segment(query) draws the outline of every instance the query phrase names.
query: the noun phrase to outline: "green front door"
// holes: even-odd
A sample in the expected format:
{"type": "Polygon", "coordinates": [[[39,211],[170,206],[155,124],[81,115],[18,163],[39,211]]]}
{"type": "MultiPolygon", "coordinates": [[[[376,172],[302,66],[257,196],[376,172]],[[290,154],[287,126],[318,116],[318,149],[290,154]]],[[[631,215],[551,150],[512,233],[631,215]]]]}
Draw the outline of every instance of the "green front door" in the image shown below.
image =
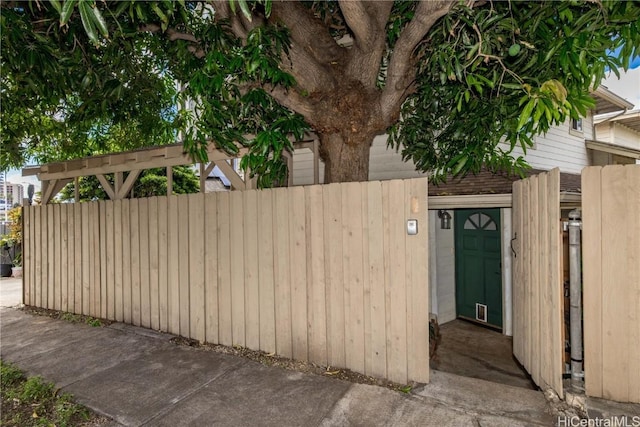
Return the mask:
{"type": "Polygon", "coordinates": [[[455,248],[456,270],[456,304],[458,317],[469,319],[502,328],[502,295],[500,209],[465,209],[455,211],[455,248]]]}

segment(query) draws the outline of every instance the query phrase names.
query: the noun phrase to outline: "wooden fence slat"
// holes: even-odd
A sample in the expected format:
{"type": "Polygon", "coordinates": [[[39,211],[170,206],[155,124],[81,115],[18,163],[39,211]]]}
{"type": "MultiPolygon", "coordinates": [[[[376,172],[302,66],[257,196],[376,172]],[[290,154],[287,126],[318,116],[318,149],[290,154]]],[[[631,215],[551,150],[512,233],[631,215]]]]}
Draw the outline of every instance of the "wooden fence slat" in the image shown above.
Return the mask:
{"type": "Polygon", "coordinates": [[[149,198],[138,198],[139,220],[139,231],[140,241],[139,245],[140,257],[140,325],[144,327],[149,328],[151,324],[150,278],[150,262],[149,225],[150,219],[149,198]]]}
{"type": "Polygon", "coordinates": [[[325,260],[323,231],[324,227],[322,186],[317,185],[305,187],[306,207],[306,219],[307,241],[306,249],[308,261],[307,266],[307,299],[309,328],[308,332],[309,346],[309,360],[320,365],[327,365],[327,344],[326,289],[324,264],[325,260]]]}
{"type": "MultiPolygon", "coordinates": [[[[627,255],[627,243],[628,225],[631,219],[628,215],[626,192],[617,187],[625,186],[625,172],[623,167],[604,167],[601,174],[602,182],[602,223],[603,231],[601,240],[603,248],[608,248],[602,252],[602,268],[606,275],[603,279],[603,285],[607,291],[602,293],[603,329],[602,333],[603,359],[603,398],[628,402],[629,378],[628,364],[622,361],[629,350],[627,336],[628,302],[628,279],[626,269],[622,268],[625,263],[619,258],[627,255]]],[[[638,215],[637,211],[632,215],[638,215]]]]}
{"type": "Polygon", "coordinates": [[[224,345],[232,345],[233,337],[232,326],[231,297],[231,272],[230,249],[230,231],[231,227],[230,220],[230,194],[225,192],[217,194],[218,202],[217,212],[218,228],[218,287],[219,309],[219,342],[224,345]]]}
{"type": "Polygon", "coordinates": [[[204,223],[204,193],[198,193],[187,195],[189,211],[188,221],[189,243],[189,278],[190,316],[190,337],[201,342],[205,342],[205,294],[204,271],[205,260],[204,257],[204,244],[205,244],[203,231],[204,223]]]}
{"type": "Polygon", "coordinates": [[[186,337],[190,337],[190,306],[189,283],[190,279],[189,256],[189,225],[188,221],[189,213],[188,195],[179,195],[178,197],[178,239],[177,243],[178,249],[179,291],[180,335],[186,337]]]}
{"type": "Polygon", "coordinates": [[[106,241],[106,261],[103,257],[103,264],[106,264],[106,276],[105,280],[106,290],[105,300],[102,302],[105,307],[104,317],[110,319],[115,319],[115,285],[116,277],[115,260],[116,256],[115,241],[116,237],[115,226],[115,202],[109,200],[105,207],[105,235],[101,238],[106,241]]]}
{"type": "Polygon", "coordinates": [[[75,230],[74,234],[75,248],[74,256],[75,260],[74,264],[75,278],[74,312],[77,314],[82,314],[83,299],[83,285],[84,269],[83,250],[86,250],[83,234],[83,228],[82,224],[83,212],[82,204],[76,204],[74,207],[74,216],[75,230]]]}
{"type": "Polygon", "coordinates": [[[159,285],[160,277],[159,242],[161,232],[159,224],[159,220],[158,197],[153,197],[149,199],[149,274],[149,285],[150,327],[155,330],[160,330],[160,315],[159,311],[160,289],[159,285]]]}
{"type": "Polygon", "coordinates": [[[407,383],[407,367],[406,363],[407,345],[407,332],[406,313],[407,309],[406,290],[406,267],[404,256],[406,230],[404,211],[397,208],[404,205],[404,186],[401,180],[393,180],[386,183],[388,190],[385,209],[388,209],[389,241],[389,293],[387,294],[389,311],[388,360],[388,377],[392,382],[407,383]]]}
{"type": "Polygon", "coordinates": [[[54,242],[55,238],[54,219],[54,205],[50,205],[46,207],[46,217],[47,231],[46,230],[47,245],[47,308],[51,309],[55,309],[55,247],[54,242]]]}
{"type": "MultiPolygon", "coordinates": [[[[550,277],[554,268],[553,247],[559,243],[550,238],[551,223],[559,221],[559,211],[550,218],[551,211],[549,206],[553,201],[553,194],[549,194],[549,173],[539,174],[538,192],[537,196],[538,202],[538,226],[540,231],[538,235],[540,252],[538,268],[539,280],[539,293],[537,318],[540,325],[538,347],[540,348],[539,365],[540,375],[548,385],[553,377],[552,363],[556,360],[553,354],[554,347],[551,338],[551,333],[556,319],[554,311],[559,307],[553,305],[552,295],[553,289],[556,285],[550,277]],[[548,258],[544,254],[549,254],[548,258]]],[[[561,282],[556,286],[562,286],[561,282]]]]}
{"type": "Polygon", "coordinates": [[[101,244],[100,240],[101,218],[100,213],[104,205],[104,201],[97,204],[90,204],[89,208],[89,212],[91,219],[91,225],[90,236],[92,249],[90,262],[92,275],[90,277],[91,282],[90,287],[91,296],[90,305],[93,317],[100,317],[101,303],[101,244]]]}
{"type": "Polygon", "coordinates": [[[122,206],[122,200],[115,200],[113,206],[113,212],[112,214],[114,222],[113,231],[114,229],[114,251],[112,255],[114,260],[114,268],[113,293],[114,297],[113,306],[114,319],[119,322],[123,322],[123,253],[122,206]]]}
{"type": "MultiPolygon", "coordinates": [[[[546,381],[563,399],[563,384],[562,375],[564,371],[564,344],[562,331],[564,327],[564,296],[563,275],[562,254],[560,249],[563,245],[562,238],[562,229],[559,219],[561,214],[560,209],[560,170],[557,168],[549,172],[547,187],[548,219],[549,229],[547,235],[550,240],[549,255],[549,284],[550,300],[552,309],[550,319],[548,339],[550,344],[550,352],[548,356],[550,369],[547,374],[546,381]]],[[[544,305],[541,309],[541,316],[545,317],[544,305]]]]}
{"type": "Polygon", "coordinates": [[[36,261],[35,263],[36,279],[34,280],[38,281],[34,294],[34,305],[42,307],[46,307],[45,303],[46,299],[43,299],[43,294],[46,293],[46,281],[44,277],[46,265],[43,265],[44,255],[46,248],[43,241],[46,240],[46,236],[43,236],[43,227],[44,209],[41,205],[35,208],[35,228],[34,226],[35,234],[35,257],[36,261]]]}
{"type": "Polygon", "coordinates": [[[541,317],[540,304],[541,292],[541,287],[539,270],[540,266],[540,252],[542,249],[539,243],[539,237],[541,232],[545,232],[539,227],[539,184],[540,175],[535,175],[530,178],[531,186],[531,204],[529,214],[529,219],[531,227],[529,239],[531,258],[531,268],[530,272],[531,276],[530,299],[530,317],[531,339],[529,340],[530,362],[531,375],[537,385],[541,383],[540,360],[542,357],[542,353],[540,337],[541,317]]]}
{"type": "Polygon", "coordinates": [[[169,304],[168,293],[168,259],[169,255],[168,248],[169,243],[168,238],[168,197],[158,197],[157,202],[157,211],[158,257],[158,312],[159,322],[158,329],[162,331],[168,331],[168,308],[169,304]]]}
{"type": "MultiPolygon", "coordinates": [[[[513,274],[512,305],[512,309],[514,313],[522,313],[521,304],[521,293],[522,263],[521,261],[522,257],[522,235],[521,218],[523,210],[522,201],[522,189],[523,181],[521,180],[513,183],[512,202],[512,220],[513,234],[511,244],[513,260],[513,274]]],[[[512,328],[513,332],[513,354],[521,364],[523,359],[522,333],[521,320],[522,316],[514,315],[512,328]]]]}
{"type": "MultiPolygon", "coordinates": [[[[58,254],[60,269],[60,280],[61,302],[60,311],[69,312],[69,282],[68,275],[69,271],[68,266],[68,209],[69,205],[60,205],[60,250],[58,254]]],[[[27,286],[25,283],[25,289],[27,286]]]]}
{"type": "Polygon", "coordinates": [[[242,192],[236,191],[230,193],[230,255],[231,289],[232,341],[233,345],[245,346],[246,338],[245,331],[245,301],[244,278],[244,244],[243,237],[244,233],[243,208],[243,197],[242,192]]]}
{"type": "Polygon", "coordinates": [[[289,256],[290,276],[291,310],[292,356],[296,360],[308,361],[308,338],[307,289],[306,276],[307,272],[306,229],[305,196],[303,187],[293,187],[288,190],[289,201],[289,256]]]}
{"type": "MultiPolygon", "coordinates": [[[[107,252],[107,240],[110,239],[106,237],[107,221],[107,202],[101,201],[98,205],[99,212],[98,217],[98,227],[99,232],[98,237],[98,245],[99,249],[98,254],[97,269],[99,273],[97,284],[99,291],[97,292],[98,302],[96,305],[97,317],[107,318],[107,287],[109,259],[109,255],[107,252]]],[[[111,238],[113,235],[111,232],[111,238]]]]}
{"type": "Polygon", "coordinates": [[[31,277],[32,255],[32,245],[33,243],[31,234],[32,228],[31,207],[26,205],[22,207],[23,229],[22,259],[23,263],[23,283],[22,302],[26,305],[31,305],[31,285],[32,281],[31,277]]]}
{"type": "Polygon", "coordinates": [[[346,367],[357,372],[364,372],[364,311],[363,300],[364,296],[362,268],[363,264],[362,207],[361,184],[357,183],[342,184],[342,189],[343,249],[344,262],[343,267],[345,327],[345,341],[346,367]]]}
{"type": "Polygon", "coordinates": [[[141,256],[140,251],[140,220],[139,199],[131,199],[130,208],[130,230],[131,250],[130,254],[131,262],[131,322],[137,326],[141,326],[141,280],[140,276],[141,264],[140,260],[141,256]]]}
{"type": "Polygon", "coordinates": [[[259,284],[258,255],[259,250],[258,243],[258,234],[257,219],[262,213],[258,211],[257,204],[257,190],[243,191],[243,245],[244,265],[245,309],[245,326],[246,346],[249,348],[260,349],[260,324],[259,284]]]}
{"type": "Polygon", "coordinates": [[[168,332],[178,335],[180,334],[180,286],[179,253],[178,224],[180,220],[178,213],[178,206],[179,200],[178,196],[173,195],[167,197],[168,203],[168,263],[168,307],[167,312],[168,328],[168,332]]]}
{"type": "Polygon", "coordinates": [[[90,267],[91,265],[90,260],[92,257],[92,251],[93,249],[91,245],[92,241],[90,237],[91,225],[91,218],[89,212],[89,204],[83,203],[80,204],[82,220],[81,226],[82,228],[82,249],[81,253],[82,261],[82,303],[81,314],[90,315],[90,284],[92,277],[90,267]]]}
{"type": "Polygon", "coordinates": [[[418,219],[418,234],[414,236],[408,236],[406,240],[406,249],[407,261],[412,260],[405,268],[411,272],[411,281],[407,285],[407,305],[408,345],[407,353],[408,365],[408,378],[413,380],[427,383],[429,379],[429,318],[428,247],[428,224],[427,195],[428,191],[427,182],[422,179],[405,180],[405,199],[406,219],[418,219]]]}
{"type": "Polygon", "coordinates": [[[275,297],[276,339],[276,350],[279,355],[286,357],[292,357],[292,352],[291,291],[290,284],[289,253],[290,249],[289,244],[289,203],[288,191],[285,189],[274,189],[274,258],[275,297]]]}
{"type": "Polygon", "coordinates": [[[204,220],[205,220],[204,240],[205,250],[205,305],[206,309],[205,324],[205,341],[212,343],[218,343],[219,339],[218,328],[219,328],[218,315],[219,308],[218,291],[218,253],[217,249],[218,235],[217,212],[217,199],[216,194],[205,194],[204,220]]]}
{"type": "Polygon", "coordinates": [[[25,209],[25,215],[27,222],[24,229],[28,240],[28,251],[25,258],[23,260],[23,274],[25,274],[25,291],[23,297],[23,303],[27,305],[35,305],[35,268],[36,245],[35,232],[35,210],[33,206],[27,206],[25,209]]]}
{"type": "Polygon", "coordinates": [[[260,349],[268,353],[276,352],[275,313],[274,257],[274,239],[273,232],[274,224],[273,191],[260,191],[258,194],[258,214],[259,245],[260,249],[258,253],[259,277],[259,291],[260,339],[260,349]]]}
{"type": "Polygon", "coordinates": [[[131,233],[131,212],[132,200],[122,200],[121,212],[122,228],[122,251],[123,293],[123,321],[126,323],[132,323],[133,310],[132,305],[132,292],[133,274],[131,266],[131,244],[132,240],[131,233]]]}
{"type": "Polygon", "coordinates": [[[346,366],[345,341],[345,323],[343,281],[342,273],[343,269],[342,218],[342,205],[341,187],[337,184],[330,184],[323,187],[324,244],[327,318],[327,341],[328,363],[333,366],[346,366]]]}
{"type": "Polygon", "coordinates": [[[633,327],[640,325],[640,196],[640,166],[625,166],[626,178],[627,216],[628,221],[627,248],[627,274],[629,287],[628,292],[628,308],[629,316],[627,320],[629,334],[628,339],[628,346],[629,350],[627,354],[629,366],[628,371],[631,375],[629,382],[629,402],[640,403],[640,327],[633,327]]]}
{"type": "Polygon", "coordinates": [[[52,243],[54,248],[53,253],[53,258],[52,262],[54,270],[54,310],[61,310],[62,306],[62,295],[63,293],[61,277],[62,263],[62,258],[60,257],[61,249],[61,206],[57,204],[52,205],[53,213],[53,239],[52,243]]]}
{"type": "Polygon", "coordinates": [[[368,265],[365,266],[369,273],[369,278],[365,284],[370,288],[370,304],[368,308],[370,321],[370,328],[367,334],[371,338],[366,341],[366,357],[365,361],[370,360],[365,367],[367,374],[381,378],[386,377],[387,363],[387,354],[386,350],[387,340],[386,330],[385,281],[386,273],[384,259],[383,207],[382,184],[378,182],[368,182],[367,187],[367,226],[366,235],[368,239],[368,265]]]}

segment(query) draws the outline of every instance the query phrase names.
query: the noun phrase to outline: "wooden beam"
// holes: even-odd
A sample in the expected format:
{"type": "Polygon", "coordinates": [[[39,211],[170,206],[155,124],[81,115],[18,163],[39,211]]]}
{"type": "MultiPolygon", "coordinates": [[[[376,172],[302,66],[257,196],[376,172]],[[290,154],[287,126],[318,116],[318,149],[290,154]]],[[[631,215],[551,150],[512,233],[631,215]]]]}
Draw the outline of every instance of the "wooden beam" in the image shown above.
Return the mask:
{"type": "Polygon", "coordinates": [[[121,187],[115,195],[117,199],[124,199],[130,191],[133,185],[140,174],[141,170],[132,170],[129,174],[124,182],[121,187]]]}
{"type": "Polygon", "coordinates": [[[116,198],[115,192],[112,186],[103,174],[96,174],[96,176],[104,190],[107,194],[108,196],[111,200],[115,200],[116,198]]]}
{"type": "Polygon", "coordinates": [[[43,186],[42,199],[41,203],[43,204],[48,204],[51,199],[58,193],[60,192],[63,187],[67,184],[73,180],[71,179],[60,179],[58,180],[54,180],[48,183],[45,189],[44,184],[43,186]]]}
{"type": "MultiPolygon", "coordinates": [[[[85,167],[80,168],[74,163],[75,169],[70,170],[66,166],[67,162],[43,165],[36,169],[30,167],[23,170],[23,174],[40,174],[40,180],[50,180],[64,178],[72,178],[78,176],[88,176],[147,169],[191,164],[195,163],[192,157],[183,151],[182,144],[163,147],[158,147],[151,149],[144,149],[145,153],[139,156],[142,161],[136,161],[137,156],[136,152],[130,152],[99,156],[75,160],[69,162],[84,162],[85,167]]],[[[223,151],[219,150],[212,144],[208,150],[208,157],[211,161],[241,157],[248,152],[247,148],[241,147],[236,155],[230,155],[223,151]]]]}
{"type": "Polygon", "coordinates": [[[232,188],[239,190],[243,190],[246,189],[245,183],[242,179],[226,160],[214,160],[214,162],[231,183],[232,188]]]}

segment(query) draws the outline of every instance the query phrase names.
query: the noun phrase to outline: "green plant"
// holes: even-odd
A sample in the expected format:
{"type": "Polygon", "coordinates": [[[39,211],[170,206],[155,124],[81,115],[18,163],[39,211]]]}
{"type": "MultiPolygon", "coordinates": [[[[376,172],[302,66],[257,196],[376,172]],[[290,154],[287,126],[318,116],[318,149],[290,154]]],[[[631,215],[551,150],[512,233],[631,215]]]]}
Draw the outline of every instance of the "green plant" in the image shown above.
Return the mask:
{"type": "Polygon", "coordinates": [[[86,319],[86,324],[93,327],[101,327],[102,325],[102,323],[100,319],[90,317],[86,319]]]}
{"type": "Polygon", "coordinates": [[[20,252],[14,257],[13,262],[13,266],[16,267],[22,267],[22,253],[20,252]]]}
{"type": "Polygon", "coordinates": [[[0,425],[15,426],[57,426],[61,427],[83,425],[87,425],[87,421],[92,421],[90,425],[101,424],[101,420],[87,409],[74,403],[70,394],[60,394],[53,384],[46,382],[38,376],[28,378],[18,369],[12,365],[0,360],[0,395],[2,399],[2,411],[0,411],[0,425]]]}

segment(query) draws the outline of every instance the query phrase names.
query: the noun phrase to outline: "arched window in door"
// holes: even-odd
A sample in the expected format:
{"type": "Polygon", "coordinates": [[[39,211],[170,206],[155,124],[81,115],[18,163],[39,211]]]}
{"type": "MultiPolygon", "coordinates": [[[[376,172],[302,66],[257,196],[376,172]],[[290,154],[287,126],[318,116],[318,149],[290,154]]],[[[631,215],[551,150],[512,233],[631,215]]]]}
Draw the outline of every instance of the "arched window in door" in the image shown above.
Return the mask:
{"type": "Polygon", "coordinates": [[[494,220],[489,216],[483,213],[474,213],[469,216],[465,222],[464,229],[469,230],[475,230],[473,229],[482,230],[489,230],[493,231],[497,230],[497,226],[494,220]]]}

